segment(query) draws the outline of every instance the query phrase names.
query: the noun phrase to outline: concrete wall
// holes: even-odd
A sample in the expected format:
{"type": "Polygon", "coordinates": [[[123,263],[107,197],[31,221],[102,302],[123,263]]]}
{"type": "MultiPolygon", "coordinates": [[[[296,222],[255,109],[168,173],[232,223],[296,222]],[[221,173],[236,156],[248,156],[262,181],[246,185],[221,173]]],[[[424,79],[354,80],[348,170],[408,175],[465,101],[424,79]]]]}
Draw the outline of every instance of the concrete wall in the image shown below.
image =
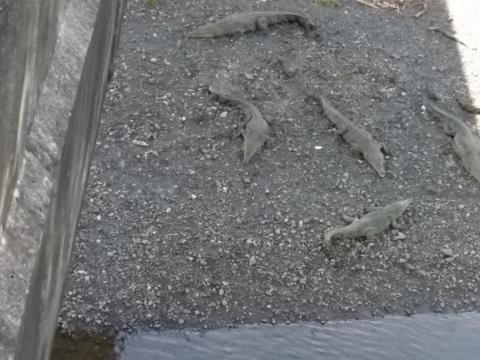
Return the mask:
{"type": "Polygon", "coordinates": [[[0,0],[0,109],[2,109],[0,116],[0,226],[5,224],[6,210],[10,203],[14,184],[19,167],[24,146],[25,136],[25,131],[31,121],[41,84],[46,72],[56,40],[58,23],[62,18],[66,0],[28,0],[24,1],[6,0],[0,0]]]}
{"type": "Polygon", "coordinates": [[[57,319],[63,284],[69,262],[75,230],[99,122],[101,107],[113,49],[117,37],[125,0],[0,0],[0,135],[0,359],[48,359],[57,319]]]}

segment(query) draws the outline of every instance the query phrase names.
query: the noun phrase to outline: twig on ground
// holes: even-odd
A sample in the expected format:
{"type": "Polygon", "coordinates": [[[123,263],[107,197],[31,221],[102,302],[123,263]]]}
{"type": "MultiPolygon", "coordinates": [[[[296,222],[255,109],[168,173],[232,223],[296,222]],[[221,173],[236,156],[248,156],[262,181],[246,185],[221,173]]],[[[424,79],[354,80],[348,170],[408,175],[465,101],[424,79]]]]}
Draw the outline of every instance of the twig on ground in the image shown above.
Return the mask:
{"type": "Polygon", "coordinates": [[[401,11],[403,12],[406,8],[411,2],[412,4],[413,0],[406,0],[403,5],[401,11]]]}
{"type": "Polygon", "coordinates": [[[427,1],[425,0],[423,4],[423,9],[414,15],[415,18],[418,19],[425,14],[428,10],[428,8],[427,1]]]}
{"type": "Polygon", "coordinates": [[[377,9],[379,9],[379,7],[374,4],[364,0],[356,0],[357,2],[370,7],[377,9]]]}
{"type": "Polygon", "coordinates": [[[459,39],[453,34],[444,30],[437,26],[427,28],[431,31],[437,32],[452,40],[453,40],[463,45],[468,48],[469,48],[468,45],[459,39]]]}

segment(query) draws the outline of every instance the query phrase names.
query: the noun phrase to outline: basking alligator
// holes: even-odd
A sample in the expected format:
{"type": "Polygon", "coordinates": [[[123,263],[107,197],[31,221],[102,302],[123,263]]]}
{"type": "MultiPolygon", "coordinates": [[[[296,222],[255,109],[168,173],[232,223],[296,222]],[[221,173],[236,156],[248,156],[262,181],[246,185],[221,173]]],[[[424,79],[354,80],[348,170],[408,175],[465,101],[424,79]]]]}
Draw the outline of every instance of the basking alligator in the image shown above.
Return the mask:
{"type": "Polygon", "coordinates": [[[446,134],[453,137],[452,144],[455,152],[462,161],[465,168],[479,183],[480,181],[480,139],[475,135],[473,130],[455,115],[445,110],[428,98],[425,93],[422,98],[427,110],[443,122],[443,129],[446,134]]]}
{"type": "Polygon", "coordinates": [[[338,111],[325,97],[311,94],[306,94],[311,98],[320,102],[325,116],[336,126],[337,132],[351,147],[353,151],[362,155],[369,164],[373,167],[380,177],[385,177],[383,146],[375,141],[368,131],[362,127],[355,124],[338,111]]]}
{"type": "Polygon", "coordinates": [[[365,237],[369,240],[373,239],[375,235],[389,228],[390,225],[397,226],[396,219],[400,217],[405,211],[412,201],[411,199],[405,199],[407,200],[397,201],[386,206],[373,211],[354,221],[350,224],[344,227],[335,228],[326,232],[325,235],[323,245],[327,250],[331,248],[332,244],[332,239],[341,239],[350,238],[365,237]]]}
{"type": "Polygon", "coordinates": [[[243,138],[243,153],[244,151],[243,163],[248,163],[253,155],[262,148],[265,143],[272,140],[269,134],[270,130],[268,124],[262,116],[258,108],[249,102],[238,97],[231,95],[224,94],[210,87],[210,92],[216,96],[219,100],[232,103],[240,107],[245,112],[246,118],[239,133],[243,138]]]}
{"type": "Polygon", "coordinates": [[[265,31],[271,26],[276,24],[288,22],[294,22],[305,29],[306,35],[308,36],[311,30],[315,28],[315,25],[306,17],[300,14],[287,12],[275,11],[269,12],[256,12],[238,13],[227,16],[213,23],[208,23],[198,28],[191,33],[190,37],[198,38],[213,37],[218,37],[228,35],[240,34],[251,31],[265,31]]]}

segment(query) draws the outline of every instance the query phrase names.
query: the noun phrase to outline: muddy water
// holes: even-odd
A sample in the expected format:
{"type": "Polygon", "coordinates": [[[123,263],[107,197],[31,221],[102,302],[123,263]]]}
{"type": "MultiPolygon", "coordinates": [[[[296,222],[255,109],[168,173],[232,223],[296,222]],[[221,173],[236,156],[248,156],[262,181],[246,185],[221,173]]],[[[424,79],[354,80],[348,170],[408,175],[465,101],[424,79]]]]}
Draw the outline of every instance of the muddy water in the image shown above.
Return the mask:
{"type": "Polygon", "coordinates": [[[67,335],[57,331],[53,348],[50,360],[115,360],[116,355],[114,351],[115,347],[115,337],[96,337],[85,334],[79,334],[67,335]]]}
{"type": "Polygon", "coordinates": [[[157,333],[152,332],[140,333],[127,339],[120,360],[171,360],[254,359],[275,359],[370,360],[382,359],[405,360],[421,359],[430,360],[467,360],[480,359],[480,314],[474,313],[444,316],[420,315],[408,318],[404,317],[393,317],[369,321],[355,321],[320,324],[308,323],[300,325],[284,325],[270,326],[266,325],[246,326],[236,329],[215,330],[202,333],[191,331],[168,331],[157,333]]]}

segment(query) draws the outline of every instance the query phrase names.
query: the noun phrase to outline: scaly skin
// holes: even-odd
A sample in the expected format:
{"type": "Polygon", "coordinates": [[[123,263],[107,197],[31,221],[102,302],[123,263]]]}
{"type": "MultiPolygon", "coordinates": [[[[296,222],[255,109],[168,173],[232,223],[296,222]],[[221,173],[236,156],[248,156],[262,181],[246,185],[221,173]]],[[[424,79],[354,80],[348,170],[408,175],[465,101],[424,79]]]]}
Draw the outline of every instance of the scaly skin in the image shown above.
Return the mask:
{"type": "Polygon", "coordinates": [[[476,136],[471,128],[453,114],[443,109],[432,101],[428,99],[426,95],[423,95],[423,101],[427,110],[435,116],[441,119],[443,123],[443,129],[446,134],[453,137],[452,145],[453,145],[455,153],[458,155],[467,171],[480,183],[480,139],[476,136]]]}
{"type": "Polygon", "coordinates": [[[229,102],[239,106],[245,113],[247,117],[242,127],[244,127],[240,132],[244,140],[243,145],[243,153],[244,151],[243,163],[248,163],[254,154],[259,151],[266,142],[273,139],[269,136],[269,124],[265,121],[257,107],[247,101],[235,96],[223,94],[217,92],[211,88],[210,91],[214,94],[221,100],[229,102]]]}
{"type": "Polygon", "coordinates": [[[385,177],[384,158],[382,150],[383,146],[375,142],[373,138],[366,130],[361,127],[356,125],[337,110],[333,106],[325,97],[321,96],[319,98],[325,115],[337,128],[338,134],[349,144],[350,144],[353,150],[361,154],[369,164],[373,167],[380,177],[385,177]]]}
{"type": "Polygon", "coordinates": [[[405,199],[407,200],[397,201],[392,203],[384,207],[369,213],[359,219],[344,227],[335,228],[326,232],[325,235],[323,244],[326,249],[330,249],[332,245],[332,240],[337,239],[365,237],[369,240],[373,239],[375,235],[389,228],[390,225],[394,224],[396,219],[400,217],[405,211],[412,201],[411,199],[405,199]]]}
{"type": "Polygon", "coordinates": [[[315,28],[314,24],[311,23],[308,18],[300,14],[276,11],[270,12],[252,12],[233,14],[225,17],[213,23],[208,23],[198,28],[191,33],[190,37],[196,38],[217,37],[229,35],[239,34],[251,31],[263,31],[276,24],[287,22],[296,22],[299,26],[303,27],[308,35],[309,35],[310,30],[315,28]]]}

